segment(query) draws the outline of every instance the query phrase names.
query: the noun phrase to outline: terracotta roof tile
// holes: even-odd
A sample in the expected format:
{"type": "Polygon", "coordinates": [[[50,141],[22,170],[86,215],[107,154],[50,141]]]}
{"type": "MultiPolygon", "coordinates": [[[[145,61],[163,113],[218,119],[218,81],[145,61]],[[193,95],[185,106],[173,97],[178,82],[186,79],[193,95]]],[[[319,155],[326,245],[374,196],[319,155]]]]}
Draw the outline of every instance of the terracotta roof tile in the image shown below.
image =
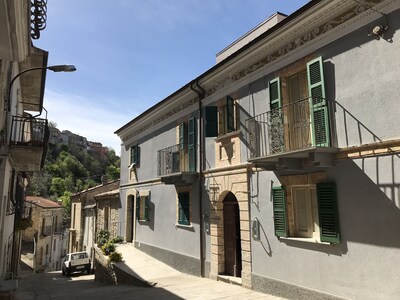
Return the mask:
{"type": "Polygon", "coordinates": [[[62,205],[58,204],[58,203],[48,199],[42,197],[32,196],[26,196],[26,202],[28,202],[43,208],[62,208],[62,205]]]}

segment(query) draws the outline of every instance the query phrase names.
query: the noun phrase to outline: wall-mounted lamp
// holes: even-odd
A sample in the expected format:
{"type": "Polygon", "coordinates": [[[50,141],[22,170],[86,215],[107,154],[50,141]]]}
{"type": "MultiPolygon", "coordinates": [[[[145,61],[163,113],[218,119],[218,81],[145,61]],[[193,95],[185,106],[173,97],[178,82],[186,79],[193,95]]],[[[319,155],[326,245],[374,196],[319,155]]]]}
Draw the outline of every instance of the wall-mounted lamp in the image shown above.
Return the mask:
{"type": "Polygon", "coordinates": [[[258,218],[254,218],[252,221],[251,226],[252,231],[252,235],[253,239],[257,241],[260,240],[260,226],[258,218]]]}
{"type": "Polygon", "coordinates": [[[378,24],[373,27],[370,33],[368,33],[368,36],[374,36],[378,41],[381,37],[383,38],[385,33],[388,29],[389,28],[388,25],[384,25],[378,24]]]}

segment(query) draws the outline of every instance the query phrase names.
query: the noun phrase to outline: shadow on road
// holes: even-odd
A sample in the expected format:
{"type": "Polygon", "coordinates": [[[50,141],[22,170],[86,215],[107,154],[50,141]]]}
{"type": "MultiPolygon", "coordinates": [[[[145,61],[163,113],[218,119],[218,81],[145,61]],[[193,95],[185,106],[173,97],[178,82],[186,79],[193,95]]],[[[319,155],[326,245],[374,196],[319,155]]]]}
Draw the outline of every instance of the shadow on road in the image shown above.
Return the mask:
{"type": "Polygon", "coordinates": [[[70,276],[63,276],[60,271],[56,272],[42,273],[34,273],[31,271],[22,271],[20,275],[19,286],[16,292],[16,300],[51,299],[73,299],[77,297],[85,299],[142,299],[161,299],[174,300],[183,299],[162,288],[152,287],[154,288],[140,287],[129,285],[107,286],[96,283],[93,274],[85,274],[75,273],[70,276]]]}

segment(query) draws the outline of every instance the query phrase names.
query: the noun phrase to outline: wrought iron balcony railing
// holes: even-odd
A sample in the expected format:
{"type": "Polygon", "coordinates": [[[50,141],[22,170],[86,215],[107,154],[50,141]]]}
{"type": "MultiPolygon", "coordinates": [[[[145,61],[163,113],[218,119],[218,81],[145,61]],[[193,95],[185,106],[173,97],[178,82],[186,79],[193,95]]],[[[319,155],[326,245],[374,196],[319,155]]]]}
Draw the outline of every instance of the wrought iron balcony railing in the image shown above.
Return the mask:
{"type": "Polygon", "coordinates": [[[43,147],[47,144],[49,137],[49,132],[48,123],[47,119],[42,119],[38,118],[28,117],[13,116],[12,121],[12,130],[10,140],[10,145],[23,146],[39,147],[43,147]]]}
{"type": "Polygon", "coordinates": [[[158,176],[161,176],[181,172],[181,164],[184,163],[185,153],[184,149],[180,149],[180,145],[175,145],[158,151],[158,176]]]}
{"type": "Polygon", "coordinates": [[[307,98],[258,115],[252,118],[247,119],[246,122],[248,133],[247,137],[250,150],[250,159],[269,156],[287,152],[317,147],[325,147],[329,142],[329,126],[327,101],[307,98]]]}
{"type": "MultiPolygon", "coordinates": [[[[171,146],[164,149],[158,150],[158,176],[163,176],[171,174],[181,173],[186,172],[195,172],[195,156],[190,154],[190,150],[187,150],[186,147],[178,144],[178,145],[171,146]]],[[[195,148],[193,152],[195,153],[196,149],[195,148]]]]}

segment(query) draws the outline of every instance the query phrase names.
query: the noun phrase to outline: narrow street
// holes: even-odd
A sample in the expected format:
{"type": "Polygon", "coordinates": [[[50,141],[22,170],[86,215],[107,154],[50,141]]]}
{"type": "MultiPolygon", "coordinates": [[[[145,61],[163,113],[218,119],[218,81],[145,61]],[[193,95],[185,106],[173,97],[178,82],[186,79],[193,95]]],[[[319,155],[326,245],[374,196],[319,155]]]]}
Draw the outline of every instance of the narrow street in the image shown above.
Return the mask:
{"type": "Polygon", "coordinates": [[[71,275],[71,277],[62,276],[61,271],[35,274],[27,271],[23,271],[20,279],[18,288],[15,295],[17,300],[75,299],[163,299],[183,299],[159,288],[145,288],[130,286],[104,286],[97,284],[94,280],[94,275],[80,274],[78,273],[71,275]]]}
{"type": "Polygon", "coordinates": [[[94,299],[98,300],[103,299],[160,299],[165,300],[188,299],[194,300],[213,299],[228,299],[233,300],[254,299],[277,300],[284,299],[260,293],[234,285],[204,278],[187,275],[172,274],[170,277],[159,278],[155,287],[138,287],[130,285],[107,286],[101,285],[95,282],[93,273],[89,275],[76,273],[68,277],[62,276],[61,271],[35,274],[27,271],[24,271],[20,274],[21,278],[18,283],[18,287],[15,297],[16,300],[38,300],[83,299],[85,300],[94,299]]]}

